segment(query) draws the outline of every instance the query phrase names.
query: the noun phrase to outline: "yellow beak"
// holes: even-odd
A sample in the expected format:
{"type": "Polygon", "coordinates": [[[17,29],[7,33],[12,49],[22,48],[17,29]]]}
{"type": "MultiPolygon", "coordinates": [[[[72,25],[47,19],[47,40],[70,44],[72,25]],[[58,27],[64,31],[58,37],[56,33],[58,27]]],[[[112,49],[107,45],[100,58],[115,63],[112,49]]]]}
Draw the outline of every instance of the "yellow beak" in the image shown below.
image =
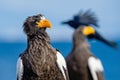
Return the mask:
{"type": "Polygon", "coordinates": [[[87,36],[87,35],[94,34],[95,34],[95,29],[90,26],[87,26],[83,28],[82,33],[87,36]]]}
{"type": "Polygon", "coordinates": [[[52,25],[50,21],[46,19],[42,20],[41,19],[38,23],[37,21],[37,26],[40,28],[52,28],[52,25]]]}

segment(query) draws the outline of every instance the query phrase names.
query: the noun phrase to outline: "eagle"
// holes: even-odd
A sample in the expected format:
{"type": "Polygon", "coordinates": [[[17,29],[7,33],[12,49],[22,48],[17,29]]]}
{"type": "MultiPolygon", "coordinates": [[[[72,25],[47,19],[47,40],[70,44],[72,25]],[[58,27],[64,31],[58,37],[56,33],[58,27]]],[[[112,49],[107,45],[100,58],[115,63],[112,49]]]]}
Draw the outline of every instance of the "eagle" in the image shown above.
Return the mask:
{"type": "Polygon", "coordinates": [[[47,28],[52,28],[52,26],[51,22],[47,19],[45,17],[43,14],[36,14],[38,15],[29,16],[25,21],[23,25],[23,30],[27,36],[27,47],[23,53],[21,53],[17,61],[17,80],[69,80],[68,72],[65,60],[61,53],[56,49],[53,47],[52,46],[50,42],[50,38],[46,31],[47,28]]]}
{"type": "Polygon", "coordinates": [[[104,70],[101,60],[94,55],[92,53],[90,50],[90,45],[87,43],[86,38],[89,35],[94,35],[95,31],[95,29],[93,27],[89,26],[81,26],[79,27],[75,30],[75,31],[73,35],[73,48],[69,55],[66,58],[67,65],[68,67],[68,71],[70,79],[71,80],[104,80],[104,70]]]}
{"type": "MultiPolygon", "coordinates": [[[[75,29],[76,29],[80,26],[82,25],[89,26],[99,27],[98,22],[98,18],[96,16],[94,12],[92,12],[89,8],[87,11],[83,12],[82,10],[77,14],[73,16],[73,19],[67,21],[63,21],[62,24],[67,24],[71,27],[75,29]]],[[[86,37],[91,40],[91,39],[95,39],[102,42],[111,47],[115,49],[119,48],[117,47],[117,43],[116,42],[105,39],[100,33],[96,30],[94,35],[90,35],[86,37]]]]}

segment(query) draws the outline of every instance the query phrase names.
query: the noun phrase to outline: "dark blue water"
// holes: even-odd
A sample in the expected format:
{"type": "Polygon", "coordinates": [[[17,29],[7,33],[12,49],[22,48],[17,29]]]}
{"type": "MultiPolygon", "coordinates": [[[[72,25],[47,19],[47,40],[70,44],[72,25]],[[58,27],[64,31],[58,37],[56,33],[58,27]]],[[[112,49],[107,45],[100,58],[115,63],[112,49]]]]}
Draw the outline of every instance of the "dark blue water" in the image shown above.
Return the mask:
{"type": "MultiPolygon", "coordinates": [[[[0,43],[0,80],[16,80],[16,62],[19,55],[21,53],[25,50],[26,46],[26,44],[24,43],[0,43]]],[[[120,50],[119,50],[115,50],[99,42],[95,42],[90,44],[92,45],[91,48],[92,52],[98,57],[100,58],[103,64],[105,71],[105,76],[106,80],[120,80],[120,50]]],[[[67,42],[55,42],[57,43],[52,43],[52,45],[61,51],[61,54],[62,52],[64,56],[67,56],[69,52],[70,52],[72,48],[72,44],[67,42]]],[[[120,42],[118,43],[120,46],[120,42]]],[[[119,49],[120,49],[120,47],[119,45],[119,49]]]]}

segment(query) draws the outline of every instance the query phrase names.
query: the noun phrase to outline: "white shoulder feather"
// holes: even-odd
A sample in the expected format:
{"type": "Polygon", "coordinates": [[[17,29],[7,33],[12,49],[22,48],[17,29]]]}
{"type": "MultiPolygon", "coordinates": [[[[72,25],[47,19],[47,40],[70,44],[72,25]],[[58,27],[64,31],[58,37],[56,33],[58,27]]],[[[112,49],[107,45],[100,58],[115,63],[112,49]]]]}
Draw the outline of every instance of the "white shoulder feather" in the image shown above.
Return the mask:
{"type": "Polygon", "coordinates": [[[22,80],[23,72],[23,65],[21,57],[19,57],[17,61],[17,68],[16,72],[17,74],[17,80],[22,80]]]}
{"type": "Polygon", "coordinates": [[[57,51],[57,64],[63,75],[65,79],[66,80],[67,80],[66,73],[64,70],[68,71],[67,70],[66,61],[65,60],[61,53],[57,51]]]}
{"type": "Polygon", "coordinates": [[[94,80],[98,80],[98,78],[96,72],[103,72],[104,70],[104,69],[100,60],[92,56],[92,58],[91,56],[88,60],[88,66],[92,75],[93,79],[94,80]]]}

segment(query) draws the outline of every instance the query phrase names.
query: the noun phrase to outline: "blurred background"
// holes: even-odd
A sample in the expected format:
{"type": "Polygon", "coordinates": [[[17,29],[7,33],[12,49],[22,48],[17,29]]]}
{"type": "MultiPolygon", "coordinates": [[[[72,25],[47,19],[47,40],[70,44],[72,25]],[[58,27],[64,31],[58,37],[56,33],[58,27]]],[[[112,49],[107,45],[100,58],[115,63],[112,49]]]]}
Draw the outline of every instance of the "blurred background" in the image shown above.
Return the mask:
{"type": "Polygon", "coordinates": [[[92,52],[99,58],[100,58],[103,64],[105,71],[105,79],[108,80],[120,80],[120,53],[120,25],[119,27],[120,19],[120,15],[119,17],[120,11],[119,6],[120,1],[118,0],[68,0],[19,0],[0,0],[0,80],[16,80],[16,62],[19,55],[21,53],[26,49],[26,36],[23,31],[22,27],[23,23],[27,17],[41,13],[45,15],[52,23],[53,27],[50,31],[50,29],[47,30],[51,38],[52,45],[61,51],[64,56],[67,56],[70,52],[72,48],[72,35],[74,31],[75,30],[66,25],[61,25],[61,22],[65,20],[71,19],[73,18],[72,16],[79,12],[81,10],[85,11],[89,9],[90,9],[95,13],[99,20],[99,22],[100,28],[97,28],[97,31],[107,39],[115,41],[118,43],[118,50],[116,50],[100,42],[94,40],[90,41],[91,47],[92,52]]]}

